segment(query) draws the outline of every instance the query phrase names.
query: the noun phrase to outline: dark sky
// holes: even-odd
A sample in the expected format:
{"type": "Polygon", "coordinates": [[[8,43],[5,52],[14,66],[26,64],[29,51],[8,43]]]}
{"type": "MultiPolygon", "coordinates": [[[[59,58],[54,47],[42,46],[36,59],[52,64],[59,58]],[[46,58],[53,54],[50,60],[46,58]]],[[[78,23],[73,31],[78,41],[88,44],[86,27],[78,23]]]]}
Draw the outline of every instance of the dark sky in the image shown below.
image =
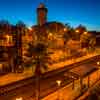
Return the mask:
{"type": "Polygon", "coordinates": [[[10,21],[8,22],[15,24],[18,20],[22,20],[23,22],[29,26],[36,24],[37,21],[36,16],[36,9],[38,6],[40,2],[44,2],[48,9],[48,21],[59,21],[63,23],[70,23],[71,26],[75,27],[81,24],[85,25],[88,29],[95,30],[99,30],[100,32],[100,0],[0,0],[0,19],[6,19],[10,21]]]}

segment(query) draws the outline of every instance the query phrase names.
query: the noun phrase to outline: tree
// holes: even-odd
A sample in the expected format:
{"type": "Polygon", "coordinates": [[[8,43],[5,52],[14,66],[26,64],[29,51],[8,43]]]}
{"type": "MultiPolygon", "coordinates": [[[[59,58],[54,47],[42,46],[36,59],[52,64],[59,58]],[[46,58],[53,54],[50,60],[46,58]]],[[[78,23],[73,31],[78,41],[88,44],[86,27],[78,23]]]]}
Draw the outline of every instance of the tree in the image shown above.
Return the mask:
{"type": "Polygon", "coordinates": [[[66,23],[65,26],[67,30],[70,30],[71,28],[70,24],[68,23],[66,23]]]}
{"type": "Polygon", "coordinates": [[[81,34],[82,34],[87,31],[86,27],[80,24],[79,26],[75,28],[75,34],[76,40],[80,40],[80,38],[81,34]]]}
{"type": "Polygon", "coordinates": [[[70,33],[71,29],[71,27],[67,22],[65,25],[66,32],[65,30],[63,37],[64,42],[64,46],[70,38],[71,37],[69,33],[70,33]]]}
{"type": "Polygon", "coordinates": [[[75,30],[78,30],[80,34],[81,34],[86,31],[87,31],[87,30],[85,26],[80,24],[80,25],[75,28],[75,30]]]}
{"type": "Polygon", "coordinates": [[[96,41],[96,39],[94,35],[88,32],[84,33],[82,33],[80,37],[81,47],[83,48],[87,48],[91,51],[92,50],[93,51],[95,47],[96,41]]]}
{"type": "Polygon", "coordinates": [[[69,34],[68,33],[67,31],[66,33],[64,33],[63,37],[64,43],[64,47],[70,38],[69,34]]]}
{"type": "Polygon", "coordinates": [[[70,39],[75,40],[76,38],[75,31],[73,27],[71,27],[69,31],[68,32],[68,33],[70,37],[70,39]]]}
{"type": "Polygon", "coordinates": [[[37,45],[36,43],[34,47],[32,44],[29,44],[29,47],[28,52],[30,53],[29,56],[30,57],[32,57],[31,65],[35,65],[34,68],[35,66],[35,71],[36,81],[36,86],[37,84],[36,88],[37,87],[36,91],[37,89],[36,94],[36,100],[40,100],[40,77],[42,73],[42,69],[47,70],[48,68],[48,66],[50,59],[49,55],[47,51],[47,46],[45,44],[41,43],[37,43],[37,45]]]}
{"type": "Polygon", "coordinates": [[[0,20],[0,33],[6,33],[7,34],[11,32],[11,25],[8,20],[0,20]]]}
{"type": "Polygon", "coordinates": [[[15,69],[16,67],[15,72],[16,70],[17,72],[20,65],[21,69],[24,69],[22,63],[23,62],[22,59],[22,36],[25,34],[26,26],[22,21],[19,21],[16,25],[16,33],[15,31],[16,35],[15,38],[16,36],[15,48],[16,48],[15,52],[16,51],[15,55],[16,53],[15,58],[15,69]]]}

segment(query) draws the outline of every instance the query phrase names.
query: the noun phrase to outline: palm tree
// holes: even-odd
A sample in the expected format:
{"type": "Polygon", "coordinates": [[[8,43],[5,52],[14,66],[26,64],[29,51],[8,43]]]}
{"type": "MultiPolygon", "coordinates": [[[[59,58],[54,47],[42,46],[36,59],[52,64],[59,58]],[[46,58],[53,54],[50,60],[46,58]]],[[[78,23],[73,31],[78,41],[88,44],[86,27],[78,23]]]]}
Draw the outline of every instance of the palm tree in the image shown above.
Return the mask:
{"type": "Polygon", "coordinates": [[[29,48],[28,51],[30,54],[28,55],[32,57],[31,65],[35,65],[35,69],[36,83],[36,88],[37,86],[36,93],[36,100],[40,100],[40,77],[42,73],[42,69],[44,69],[46,71],[48,69],[48,65],[50,62],[49,63],[50,59],[49,54],[47,51],[47,46],[43,43],[38,43],[34,46],[31,44],[29,44],[29,48]]]}

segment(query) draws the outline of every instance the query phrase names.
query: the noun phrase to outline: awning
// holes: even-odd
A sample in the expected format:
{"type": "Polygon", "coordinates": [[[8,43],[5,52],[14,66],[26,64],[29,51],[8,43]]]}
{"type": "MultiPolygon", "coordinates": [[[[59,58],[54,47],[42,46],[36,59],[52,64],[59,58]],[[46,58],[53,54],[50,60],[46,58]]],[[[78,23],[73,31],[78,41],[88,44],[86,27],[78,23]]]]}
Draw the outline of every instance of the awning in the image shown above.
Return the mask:
{"type": "Polygon", "coordinates": [[[70,74],[71,72],[71,75],[75,76],[74,77],[78,76],[79,77],[84,77],[97,70],[98,68],[99,67],[89,64],[87,65],[82,65],[74,68],[69,71],[70,74]]]}

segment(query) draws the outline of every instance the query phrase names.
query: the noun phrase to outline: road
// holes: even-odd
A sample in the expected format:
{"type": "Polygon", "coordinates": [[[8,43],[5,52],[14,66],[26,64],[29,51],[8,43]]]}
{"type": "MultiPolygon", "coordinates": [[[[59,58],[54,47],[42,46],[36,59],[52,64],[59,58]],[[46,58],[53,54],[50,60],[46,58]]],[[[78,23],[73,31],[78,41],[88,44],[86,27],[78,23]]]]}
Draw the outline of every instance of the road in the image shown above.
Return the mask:
{"type": "MultiPolygon", "coordinates": [[[[64,70],[62,71],[60,73],[60,71],[55,74],[54,73],[50,75],[45,75],[41,76],[40,83],[40,98],[42,98],[57,90],[58,88],[56,81],[57,80],[62,80],[62,82],[61,87],[62,87],[70,83],[71,81],[72,83],[72,79],[65,76],[65,72],[66,74],[68,70],[64,70]]],[[[28,80],[26,80],[22,83],[27,83],[29,84],[24,84],[23,86],[15,88],[16,89],[12,89],[9,91],[5,91],[5,92],[0,94],[0,100],[16,100],[15,98],[19,97],[23,97],[23,100],[34,100],[36,99],[32,99],[30,98],[35,98],[36,85],[35,84],[35,78],[33,78],[29,83],[28,80]]],[[[74,64],[73,66],[69,66],[72,68],[74,65],[74,67],[78,67],[79,65],[88,64],[94,65],[96,61],[95,57],[94,59],[90,60],[89,59],[80,63],[74,64]]]]}

